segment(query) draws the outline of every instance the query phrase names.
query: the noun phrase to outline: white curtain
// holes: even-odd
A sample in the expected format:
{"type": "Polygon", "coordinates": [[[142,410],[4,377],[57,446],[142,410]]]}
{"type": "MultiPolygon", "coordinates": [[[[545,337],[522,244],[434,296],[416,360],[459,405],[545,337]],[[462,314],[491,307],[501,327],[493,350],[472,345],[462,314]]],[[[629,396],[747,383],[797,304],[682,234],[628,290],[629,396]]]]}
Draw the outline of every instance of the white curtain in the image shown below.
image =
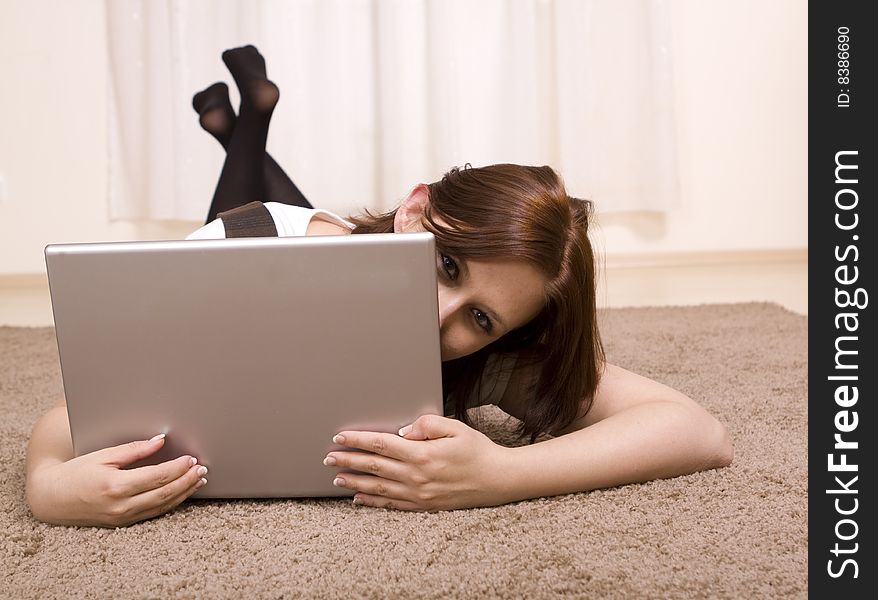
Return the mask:
{"type": "Polygon", "coordinates": [[[110,219],[204,220],[223,161],[222,147],[200,128],[190,102],[193,93],[220,79],[229,83],[237,107],[234,85],[219,56],[224,49],[252,42],[266,58],[269,78],[278,84],[282,95],[272,120],[267,149],[315,205],[342,213],[390,209],[417,183],[435,181],[451,166],[468,163],[477,166],[501,162],[551,165],[562,174],[570,194],[595,200],[599,211],[665,211],[678,199],[670,48],[669,5],[662,0],[107,0],[110,82],[110,219]]]}

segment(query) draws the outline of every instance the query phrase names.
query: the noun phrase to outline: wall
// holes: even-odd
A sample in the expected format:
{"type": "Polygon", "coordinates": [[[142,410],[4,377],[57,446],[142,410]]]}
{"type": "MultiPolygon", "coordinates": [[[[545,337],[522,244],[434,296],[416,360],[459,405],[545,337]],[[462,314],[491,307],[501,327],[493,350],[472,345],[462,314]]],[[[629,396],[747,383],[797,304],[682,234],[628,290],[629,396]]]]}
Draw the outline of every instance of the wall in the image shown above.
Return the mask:
{"type": "Polygon", "coordinates": [[[806,249],[807,243],[807,3],[801,0],[757,1],[676,0],[672,2],[672,51],[674,60],[681,185],[680,208],[664,217],[647,215],[604,216],[601,220],[607,255],[724,250],[806,249]]]}
{"type": "Polygon", "coordinates": [[[0,0],[0,68],[3,92],[0,96],[0,175],[5,181],[5,197],[0,197],[0,275],[45,273],[43,250],[46,243],[143,239],[168,239],[182,237],[197,226],[193,223],[155,223],[109,222],[106,200],[107,178],[106,106],[107,66],[104,3],[100,0],[65,2],[49,0],[10,1],[0,0]]]}
{"type": "MultiPolygon", "coordinates": [[[[680,160],[681,206],[666,215],[601,215],[599,243],[609,258],[637,256],[667,257],[684,253],[684,261],[704,253],[803,249],[807,247],[806,181],[807,151],[807,4],[799,0],[783,0],[767,3],[756,0],[719,1],[671,0],[680,160]]],[[[47,243],[80,241],[181,238],[200,224],[188,222],[150,223],[108,222],[106,201],[106,39],[102,1],[92,0],[73,2],[0,0],[0,180],[0,276],[44,274],[43,249],[47,243]]]]}

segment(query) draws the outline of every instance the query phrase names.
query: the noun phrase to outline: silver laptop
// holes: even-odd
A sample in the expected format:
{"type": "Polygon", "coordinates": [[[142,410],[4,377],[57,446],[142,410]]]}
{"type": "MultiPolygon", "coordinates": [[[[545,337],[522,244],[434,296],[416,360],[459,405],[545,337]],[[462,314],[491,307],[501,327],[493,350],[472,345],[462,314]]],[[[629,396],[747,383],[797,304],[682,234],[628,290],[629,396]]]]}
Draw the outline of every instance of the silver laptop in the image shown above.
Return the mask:
{"type": "Polygon", "coordinates": [[[166,432],[165,448],[142,464],[154,464],[189,453],[210,469],[209,481],[194,497],[301,497],[354,495],[330,483],[340,469],[321,464],[328,451],[347,449],[332,442],[332,436],[345,429],[394,433],[423,414],[443,414],[434,238],[428,233],[73,244],[48,245],[45,252],[60,360],[75,455],[166,432]]]}

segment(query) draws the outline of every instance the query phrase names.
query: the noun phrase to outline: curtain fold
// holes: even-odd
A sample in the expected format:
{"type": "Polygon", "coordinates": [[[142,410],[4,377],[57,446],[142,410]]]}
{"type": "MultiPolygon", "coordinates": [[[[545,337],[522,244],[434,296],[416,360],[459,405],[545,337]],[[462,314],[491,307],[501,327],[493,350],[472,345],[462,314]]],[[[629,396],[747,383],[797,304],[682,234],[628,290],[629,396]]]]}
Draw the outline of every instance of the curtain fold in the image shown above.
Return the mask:
{"type": "Polygon", "coordinates": [[[204,220],[224,157],[221,146],[200,128],[190,102],[193,94],[218,80],[229,82],[234,107],[239,99],[219,55],[226,48],[252,43],[266,56],[269,76],[282,92],[272,122],[267,149],[315,205],[342,213],[391,209],[416,183],[437,180],[449,167],[504,162],[551,165],[561,173],[571,194],[595,200],[599,211],[667,211],[679,201],[670,41],[670,8],[665,0],[249,0],[164,0],[117,2],[106,0],[109,33],[110,219],[204,220]]]}

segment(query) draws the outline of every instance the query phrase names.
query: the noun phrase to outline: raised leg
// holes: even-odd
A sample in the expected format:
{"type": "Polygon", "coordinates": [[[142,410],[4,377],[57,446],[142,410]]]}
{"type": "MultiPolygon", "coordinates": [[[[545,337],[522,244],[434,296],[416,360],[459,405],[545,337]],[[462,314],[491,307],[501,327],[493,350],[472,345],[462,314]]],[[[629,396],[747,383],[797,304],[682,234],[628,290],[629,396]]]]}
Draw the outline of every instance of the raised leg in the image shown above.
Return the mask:
{"type": "Polygon", "coordinates": [[[264,59],[252,45],[227,51],[223,55],[223,59],[236,81],[241,97],[240,115],[236,117],[228,97],[228,87],[223,83],[216,83],[193,97],[193,106],[198,113],[201,126],[218,140],[228,152],[207,219],[209,223],[218,213],[255,200],[272,201],[311,208],[311,204],[280,167],[264,150],[271,115],[279,96],[278,88],[267,79],[264,59]]]}
{"type": "MultiPolygon", "coordinates": [[[[238,121],[229,99],[228,86],[222,82],[217,82],[194,96],[193,107],[198,114],[201,127],[211,134],[226,150],[238,121]]],[[[264,159],[263,184],[267,201],[278,202],[308,208],[314,208],[304,195],[268,152],[264,159]]]]}

